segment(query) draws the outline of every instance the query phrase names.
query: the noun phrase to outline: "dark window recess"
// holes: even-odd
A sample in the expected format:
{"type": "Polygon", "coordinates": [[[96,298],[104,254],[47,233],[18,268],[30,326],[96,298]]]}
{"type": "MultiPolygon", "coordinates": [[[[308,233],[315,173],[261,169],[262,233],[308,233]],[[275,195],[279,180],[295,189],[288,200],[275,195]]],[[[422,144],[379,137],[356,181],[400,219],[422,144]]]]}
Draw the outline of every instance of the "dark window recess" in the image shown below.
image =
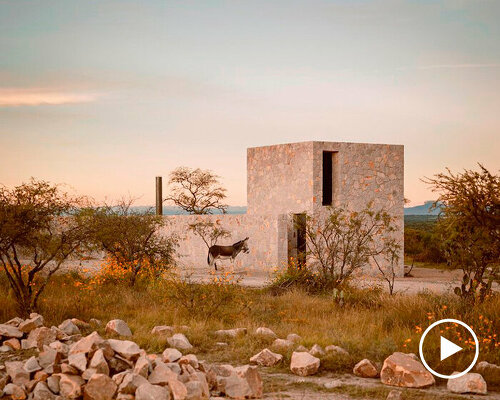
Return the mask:
{"type": "Polygon", "coordinates": [[[299,266],[305,265],[306,261],[306,214],[295,214],[295,223],[297,234],[297,257],[299,266]]]}
{"type": "Polygon", "coordinates": [[[333,159],[333,152],[324,151],[323,154],[323,196],[322,205],[329,206],[327,205],[332,205],[333,191],[333,167],[332,163],[333,159]]]}

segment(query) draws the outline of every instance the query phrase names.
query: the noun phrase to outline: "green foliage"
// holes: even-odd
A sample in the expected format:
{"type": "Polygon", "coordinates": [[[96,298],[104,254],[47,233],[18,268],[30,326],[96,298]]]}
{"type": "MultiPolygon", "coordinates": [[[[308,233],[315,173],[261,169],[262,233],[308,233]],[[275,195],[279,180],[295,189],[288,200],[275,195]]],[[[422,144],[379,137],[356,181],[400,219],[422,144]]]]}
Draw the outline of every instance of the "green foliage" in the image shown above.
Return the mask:
{"type": "Polygon", "coordinates": [[[462,173],[455,174],[451,172],[437,174],[434,178],[425,180],[440,194],[438,201],[442,204],[443,210],[437,225],[437,231],[443,239],[443,246],[446,259],[451,266],[462,269],[464,273],[463,281],[460,287],[455,288],[455,293],[466,299],[471,303],[482,302],[491,291],[492,283],[499,280],[500,264],[500,191],[500,176],[491,173],[481,165],[479,171],[466,170],[462,173]]]}
{"type": "Polygon", "coordinates": [[[62,191],[60,187],[44,181],[38,181],[33,179],[28,183],[24,183],[10,190],[4,187],[0,187],[0,262],[22,315],[26,316],[37,307],[37,303],[51,277],[58,271],[62,263],[83,246],[88,238],[88,228],[83,218],[75,218],[84,204],[84,199],[73,197],[62,191]]]}
{"type": "Polygon", "coordinates": [[[155,275],[159,276],[175,264],[175,252],[177,244],[177,237],[165,233],[167,224],[165,218],[153,214],[151,210],[145,214],[135,211],[131,208],[132,200],[123,200],[116,205],[106,205],[85,210],[84,218],[91,232],[90,241],[90,250],[104,251],[111,260],[122,268],[127,268],[130,284],[134,285],[138,274],[142,269],[147,268],[155,275]]]}

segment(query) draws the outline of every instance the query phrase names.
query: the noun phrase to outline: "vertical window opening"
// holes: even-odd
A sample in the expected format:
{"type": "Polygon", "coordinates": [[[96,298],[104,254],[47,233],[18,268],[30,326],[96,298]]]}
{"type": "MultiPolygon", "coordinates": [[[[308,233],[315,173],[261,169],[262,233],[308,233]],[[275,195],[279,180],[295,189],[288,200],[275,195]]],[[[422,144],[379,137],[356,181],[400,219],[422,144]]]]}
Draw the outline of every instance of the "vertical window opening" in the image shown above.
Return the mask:
{"type": "Polygon", "coordinates": [[[322,205],[327,206],[332,205],[333,195],[333,152],[325,151],[323,153],[323,188],[322,192],[323,194],[322,205]]]}

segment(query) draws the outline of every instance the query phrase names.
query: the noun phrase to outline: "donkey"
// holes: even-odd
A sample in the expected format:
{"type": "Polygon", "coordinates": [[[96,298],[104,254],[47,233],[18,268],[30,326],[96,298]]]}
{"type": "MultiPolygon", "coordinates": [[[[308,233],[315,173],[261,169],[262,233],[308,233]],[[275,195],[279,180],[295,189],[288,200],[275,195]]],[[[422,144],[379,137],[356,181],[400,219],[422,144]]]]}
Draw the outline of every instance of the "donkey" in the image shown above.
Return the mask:
{"type": "Polygon", "coordinates": [[[249,248],[247,244],[249,237],[242,240],[237,242],[230,246],[226,246],[214,245],[210,247],[208,252],[207,261],[208,265],[210,266],[214,265],[216,271],[217,271],[217,267],[216,263],[217,259],[229,259],[234,260],[240,252],[249,253],[249,248]]]}

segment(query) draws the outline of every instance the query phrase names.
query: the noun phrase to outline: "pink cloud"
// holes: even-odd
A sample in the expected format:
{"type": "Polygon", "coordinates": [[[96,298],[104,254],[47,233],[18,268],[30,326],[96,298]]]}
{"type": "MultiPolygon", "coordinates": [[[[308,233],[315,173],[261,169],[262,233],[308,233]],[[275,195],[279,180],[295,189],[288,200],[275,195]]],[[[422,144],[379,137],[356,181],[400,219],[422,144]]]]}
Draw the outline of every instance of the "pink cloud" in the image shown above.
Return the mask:
{"type": "Polygon", "coordinates": [[[58,105],[76,103],[82,103],[96,101],[99,96],[98,94],[94,93],[73,92],[64,90],[40,88],[0,88],[0,107],[32,106],[49,105],[58,105]]]}

